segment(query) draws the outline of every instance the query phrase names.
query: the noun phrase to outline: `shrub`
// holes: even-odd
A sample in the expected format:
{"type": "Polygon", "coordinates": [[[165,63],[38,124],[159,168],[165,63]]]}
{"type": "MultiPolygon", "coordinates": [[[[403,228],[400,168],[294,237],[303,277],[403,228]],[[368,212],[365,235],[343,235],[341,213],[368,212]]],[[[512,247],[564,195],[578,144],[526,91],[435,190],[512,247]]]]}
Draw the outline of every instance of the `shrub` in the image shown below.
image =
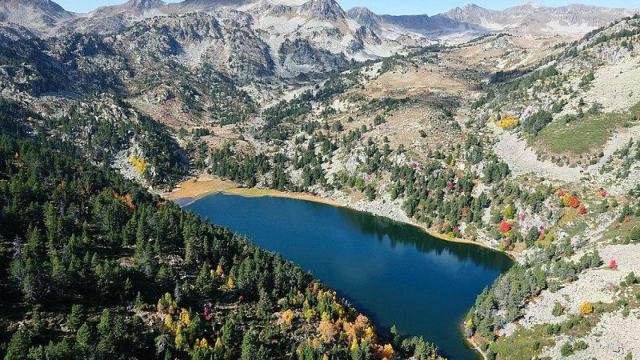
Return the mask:
{"type": "Polygon", "coordinates": [[[593,313],[593,304],[590,302],[584,302],[579,306],[579,310],[582,315],[587,315],[593,313]]]}
{"type": "Polygon", "coordinates": [[[630,231],[629,239],[634,242],[640,241],[640,225],[636,225],[636,226],[632,228],[631,233],[630,231]]]}
{"type": "Polygon", "coordinates": [[[564,312],[565,310],[563,306],[558,302],[556,302],[552,311],[552,314],[555,316],[561,316],[564,312]]]}
{"type": "Polygon", "coordinates": [[[494,350],[490,348],[489,348],[486,353],[486,356],[487,360],[495,360],[496,358],[496,354],[494,350]]]}
{"type": "Polygon", "coordinates": [[[579,351],[587,349],[589,346],[586,342],[581,340],[581,341],[576,342],[573,346],[573,348],[575,351],[579,351]]]}
{"type": "Polygon", "coordinates": [[[618,266],[617,261],[615,259],[611,259],[613,260],[610,260],[609,264],[609,268],[612,270],[617,270],[618,266]]]}
{"type": "Polygon", "coordinates": [[[625,278],[625,279],[623,282],[624,286],[628,286],[633,285],[638,283],[639,281],[638,277],[636,276],[634,272],[630,272],[625,278]]]}
{"type": "Polygon", "coordinates": [[[565,357],[572,355],[574,352],[574,350],[571,344],[567,342],[568,343],[563,344],[560,350],[562,356],[565,357]]]}
{"type": "Polygon", "coordinates": [[[508,129],[513,128],[519,125],[520,121],[516,118],[510,115],[509,115],[504,118],[498,121],[496,121],[496,126],[497,126],[503,129],[508,129]]]}
{"type": "Polygon", "coordinates": [[[512,230],[512,225],[506,221],[502,221],[499,226],[499,230],[504,234],[505,234],[512,230]]]}
{"type": "Polygon", "coordinates": [[[524,122],[522,127],[524,131],[533,135],[537,134],[548,124],[552,121],[552,114],[546,111],[542,110],[537,112],[532,115],[524,122]]]}

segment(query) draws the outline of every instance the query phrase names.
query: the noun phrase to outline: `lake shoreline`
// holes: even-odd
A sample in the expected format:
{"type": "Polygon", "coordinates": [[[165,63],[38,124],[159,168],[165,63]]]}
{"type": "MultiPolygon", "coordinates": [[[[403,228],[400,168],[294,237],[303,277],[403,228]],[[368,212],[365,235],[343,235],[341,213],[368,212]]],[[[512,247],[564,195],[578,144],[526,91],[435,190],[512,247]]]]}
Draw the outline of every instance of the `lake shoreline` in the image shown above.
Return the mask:
{"type": "Polygon", "coordinates": [[[411,219],[407,220],[376,213],[368,210],[355,207],[345,202],[308,193],[290,192],[260,188],[244,188],[235,182],[221,179],[217,177],[206,175],[192,178],[181,183],[172,191],[158,194],[164,198],[178,203],[182,206],[186,206],[207,196],[218,193],[248,197],[269,197],[293,199],[318,203],[331,206],[366,212],[372,215],[386,217],[394,221],[414,226],[420,229],[427,234],[437,239],[449,242],[474,245],[490,250],[502,253],[508,256],[511,260],[516,261],[516,258],[511,254],[507,252],[501,251],[487,244],[469,239],[458,238],[454,238],[442,233],[437,232],[411,219]]]}
{"type": "MultiPolygon", "coordinates": [[[[439,240],[455,243],[475,245],[482,248],[507,255],[511,260],[515,261],[513,255],[496,249],[486,244],[466,239],[452,238],[444,234],[438,233],[412,220],[408,221],[396,217],[383,215],[357,207],[342,199],[329,198],[307,193],[289,192],[259,188],[244,188],[233,182],[210,176],[204,175],[199,177],[190,179],[180,184],[171,192],[160,194],[163,198],[178,203],[181,207],[185,207],[210,195],[221,194],[233,195],[250,198],[255,197],[268,197],[300,200],[364,212],[374,216],[384,217],[402,224],[413,226],[430,236],[439,240]]],[[[486,360],[486,355],[473,339],[465,338],[464,340],[480,358],[486,360]]],[[[464,323],[460,322],[461,331],[464,323]]]]}

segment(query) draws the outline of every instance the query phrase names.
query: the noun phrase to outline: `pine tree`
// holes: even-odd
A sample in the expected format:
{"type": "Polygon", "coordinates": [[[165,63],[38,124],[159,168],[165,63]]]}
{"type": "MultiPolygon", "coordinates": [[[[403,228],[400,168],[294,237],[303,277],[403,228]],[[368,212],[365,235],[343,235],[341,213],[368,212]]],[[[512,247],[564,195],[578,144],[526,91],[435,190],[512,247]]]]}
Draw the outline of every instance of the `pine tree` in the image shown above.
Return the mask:
{"type": "Polygon", "coordinates": [[[79,328],[84,322],[84,318],[83,309],[82,305],[78,304],[77,304],[72,305],[72,306],[70,314],[69,314],[67,319],[67,323],[70,329],[75,330],[79,329],[79,328]]]}
{"type": "Polygon", "coordinates": [[[3,360],[19,360],[26,359],[28,353],[31,346],[31,338],[25,330],[19,330],[14,333],[8,345],[6,354],[3,360]]]}
{"type": "Polygon", "coordinates": [[[256,344],[258,340],[257,336],[254,330],[250,328],[250,330],[246,332],[243,338],[241,346],[241,353],[240,360],[262,360],[257,356],[258,348],[256,344]]]}

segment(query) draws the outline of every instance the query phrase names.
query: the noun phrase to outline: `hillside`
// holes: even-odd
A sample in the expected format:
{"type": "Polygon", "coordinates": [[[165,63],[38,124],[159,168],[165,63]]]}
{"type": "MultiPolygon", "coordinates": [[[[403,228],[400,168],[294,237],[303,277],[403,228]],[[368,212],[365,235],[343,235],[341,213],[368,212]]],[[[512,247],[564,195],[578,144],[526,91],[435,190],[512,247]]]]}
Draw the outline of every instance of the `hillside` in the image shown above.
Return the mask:
{"type": "Polygon", "coordinates": [[[109,358],[152,358],[165,357],[266,359],[271,358],[316,358],[322,354],[342,358],[353,355],[360,359],[379,353],[421,357],[434,356],[435,349],[418,338],[383,346],[369,320],[294,265],[255,247],[244,238],[212,225],[147,192],[137,184],[126,180],[112,171],[100,169],[77,157],[78,148],[64,146],[41,135],[40,122],[24,123],[28,111],[13,103],[1,102],[0,169],[0,250],[2,306],[0,338],[5,359],[42,358],[83,358],[93,355],[109,358]],[[341,336],[343,329],[350,329],[348,335],[341,336]],[[326,350],[319,350],[317,344],[327,346],[326,350]]]}
{"type": "MultiPolygon", "coordinates": [[[[383,358],[391,350],[400,358],[436,358],[434,346],[422,340],[391,338],[382,329],[377,336],[369,320],[297,267],[231,233],[208,224],[147,191],[178,199],[182,188],[200,177],[228,187],[299,193],[415,225],[440,238],[477,244],[508,253],[518,263],[480,295],[464,322],[465,336],[489,359],[569,358],[574,359],[640,357],[639,301],[640,182],[640,19],[634,10],[575,5],[551,8],[531,4],[496,11],[470,5],[437,15],[389,16],[358,8],[346,11],[333,0],[287,1],[189,1],[167,4],[159,0],[136,0],[84,14],[71,14],[50,1],[28,0],[0,4],[0,107],[2,122],[0,169],[0,229],[3,305],[1,344],[16,358],[60,355],[61,359],[97,350],[103,357],[282,358],[383,358]]],[[[202,183],[194,196],[214,190],[202,183]]]]}

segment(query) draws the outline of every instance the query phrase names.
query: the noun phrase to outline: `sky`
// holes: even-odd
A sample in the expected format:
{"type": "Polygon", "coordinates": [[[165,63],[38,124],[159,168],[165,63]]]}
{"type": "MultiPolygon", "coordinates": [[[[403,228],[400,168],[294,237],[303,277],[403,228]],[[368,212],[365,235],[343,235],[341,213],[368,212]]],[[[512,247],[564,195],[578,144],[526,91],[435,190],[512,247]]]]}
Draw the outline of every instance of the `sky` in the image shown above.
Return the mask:
{"type": "MultiPolygon", "coordinates": [[[[515,0],[337,0],[346,9],[356,6],[365,6],[380,14],[391,14],[395,15],[406,14],[427,14],[431,15],[447,11],[455,7],[464,5],[471,2],[484,7],[498,10],[511,6],[524,4],[531,1],[515,0]]],[[[612,7],[640,8],[640,0],[537,0],[536,3],[541,3],[548,6],[560,6],[575,3],[612,7]]],[[[117,4],[126,2],[126,0],[54,0],[66,9],[75,12],[87,12],[101,6],[117,4]]],[[[167,2],[178,2],[178,0],[164,0],[167,2]]]]}

